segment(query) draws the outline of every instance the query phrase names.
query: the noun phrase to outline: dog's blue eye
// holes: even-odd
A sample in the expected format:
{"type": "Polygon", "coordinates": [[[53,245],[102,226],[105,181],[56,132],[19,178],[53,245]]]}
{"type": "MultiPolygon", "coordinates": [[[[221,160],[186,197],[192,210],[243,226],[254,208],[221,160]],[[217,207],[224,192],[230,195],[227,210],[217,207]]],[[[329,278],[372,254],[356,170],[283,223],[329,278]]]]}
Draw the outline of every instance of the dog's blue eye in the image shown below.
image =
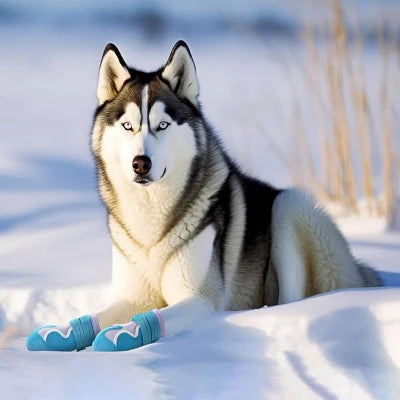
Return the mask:
{"type": "Polygon", "coordinates": [[[132,126],[130,122],[126,122],[121,125],[123,126],[125,130],[132,130],[132,126]]]}
{"type": "Polygon", "coordinates": [[[162,122],[161,121],[157,130],[164,130],[171,124],[167,123],[169,122],[163,121],[162,122]]]}

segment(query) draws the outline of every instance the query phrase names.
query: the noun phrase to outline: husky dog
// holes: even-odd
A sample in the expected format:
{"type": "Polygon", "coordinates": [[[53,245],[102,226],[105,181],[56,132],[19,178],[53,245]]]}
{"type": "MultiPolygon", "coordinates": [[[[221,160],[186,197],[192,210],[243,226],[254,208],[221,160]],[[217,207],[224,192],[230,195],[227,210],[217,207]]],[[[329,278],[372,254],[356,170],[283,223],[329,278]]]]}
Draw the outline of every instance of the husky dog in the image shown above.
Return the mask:
{"type": "MultiPolygon", "coordinates": [[[[106,46],[101,62],[97,92],[98,107],[95,113],[92,136],[92,149],[97,166],[99,190],[108,214],[108,222],[112,243],[112,277],[117,301],[110,308],[90,317],[92,328],[86,346],[101,329],[96,350],[125,350],[138,346],[127,342],[138,337],[138,328],[145,330],[143,320],[131,318],[156,309],[157,318],[149,322],[155,339],[195,327],[212,312],[218,310],[242,310],[291,302],[334,289],[379,285],[379,278],[373,270],[354,259],[345,240],[331,219],[304,193],[294,189],[279,190],[244,174],[228,155],[204,117],[198,98],[199,88],[195,65],[187,44],[181,40],[175,44],[165,66],[155,72],[147,73],[128,67],[117,48],[111,44],[106,46]],[[128,333],[125,344],[118,344],[120,333],[128,333]],[[103,344],[108,339],[111,345],[103,344]]],[[[64,329],[51,327],[40,337],[45,341],[50,332],[58,331],[65,339],[74,329],[76,337],[87,322],[73,322],[64,329]]],[[[77,337],[70,349],[80,348],[77,337]]],[[[153,341],[143,339],[139,345],[153,341]]],[[[52,350],[50,343],[42,349],[52,350]]]]}

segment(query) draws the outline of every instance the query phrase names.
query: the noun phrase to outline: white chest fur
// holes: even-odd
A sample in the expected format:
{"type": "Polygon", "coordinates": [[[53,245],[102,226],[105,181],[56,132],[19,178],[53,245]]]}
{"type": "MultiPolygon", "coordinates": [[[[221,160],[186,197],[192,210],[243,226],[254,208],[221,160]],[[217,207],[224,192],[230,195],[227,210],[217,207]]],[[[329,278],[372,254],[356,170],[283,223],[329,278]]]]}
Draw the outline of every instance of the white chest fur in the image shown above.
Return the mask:
{"type": "MultiPolygon", "coordinates": [[[[138,195],[137,191],[130,193],[122,193],[119,204],[120,216],[119,220],[110,215],[110,229],[114,243],[129,262],[134,273],[141,276],[156,291],[161,293],[161,279],[167,262],[173,259],[177,260],[176,252],[186,246],[190,247],[192,241],[195,250],[197,241],[194,236],[199,224],[211,205],[211,196],[215,191],[215,187],[221,184],[226,175],[222,174],[211,186],[205,186],[187,209],[184,215],[168,232],[164,234],[167,221],[169,221],[171,213],[179,196],[179,192],[172,193],[162,192],[162,188],[157,188],[158,192],[148,190],[138,195]]],[[[196,258],[202,259],[196,251],[196,258]]],[[[212,248],[212,242],[209,247],[212,248]]]]}
{"type": "Polygon", "coordinates": [[[148,249],[133,241],[115,220],[111,217],[110,222],[114,241],[113,260],[113,280],[114,288],[122,298],[131,299],[146,295],[151,291],[168,302],[173,302],[194,292],[199,290],[202,286],[211,262],[215,229],[209,226],[193,239],[186,242],[181,236],[188,235],[191,231],[186,227],[180,226],[180,231],[174,229],[155,245],[148,249]],[[174,290],[178,286],[186,290],[174,290]]]}

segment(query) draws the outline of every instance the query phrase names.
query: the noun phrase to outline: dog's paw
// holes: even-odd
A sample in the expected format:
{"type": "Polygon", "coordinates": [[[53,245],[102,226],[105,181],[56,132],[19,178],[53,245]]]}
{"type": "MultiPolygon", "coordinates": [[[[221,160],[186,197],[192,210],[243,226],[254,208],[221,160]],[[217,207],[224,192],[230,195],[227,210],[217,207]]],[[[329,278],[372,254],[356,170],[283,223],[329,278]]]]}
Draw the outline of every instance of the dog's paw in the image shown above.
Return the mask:
{"type": "Polygon", "coordinates": [[[62,326],[49,325],[38,328],[26,339],[26,346],[29,351],[66,351],[81,350],[91,345],[95,337],[95,330],[92,325],[92,321],[89,315],[86,315],[72,320],[68,325],[62,326]]]}
{"type": "Polygon", "coordinates": [[[92,351],[125,351],[134,349],[154,342],[160,339],[161,332],[160,323],[156,313],[154,311],[150,311],[143,314],[138,314],[133,317],[129,323],[114,325],[104,329],[97,335],[92,345],[92,351]]]}
{"type": "Polygon", "coordinates": [[[76,344],[75,337],[73,333],[72,326],[69,324],[62,327],[58,327],[54,325],[49,325],[41,327],[32,332],[26,341],[26,346],[29,351],[72,351],[77,349],[76,344]]]}
{"type": "Polygon", "coordinates": [[[92,345],[92,350],[105,352],[116,351],[125,351],[134,349],[142,346],[143,343],[141,331],[139,326],[135,321],[130,321],[129,323],[110,326],[102,330],[96,337],[92,345]]]}

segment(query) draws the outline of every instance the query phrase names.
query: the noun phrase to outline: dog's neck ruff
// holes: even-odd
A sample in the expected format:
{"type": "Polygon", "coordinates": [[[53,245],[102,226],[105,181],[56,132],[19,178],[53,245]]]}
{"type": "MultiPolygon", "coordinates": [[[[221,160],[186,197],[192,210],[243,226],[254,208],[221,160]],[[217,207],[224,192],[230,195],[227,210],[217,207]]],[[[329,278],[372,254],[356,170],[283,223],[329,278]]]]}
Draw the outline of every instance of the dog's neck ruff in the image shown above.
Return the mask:
{"type": "MultiPolygon", "coordinates": [[[[148,187],[131,187],[129,192],[118,192],[118,200],[120,212],[120,217],[113,215],[115,221],[124,226],[129,235],[137,244],[144,248],[158,247],[163,243],[167,242],[169,247],[174,247],[173,242],[177,244],[192,238],[215,198],[215,195],[224,183],[229,173],[228,167],[223,159],[222,153],[217,152],[211,156],[209,171],[206,176],[198,177],[199,181],[194,189],[195,184],[190,181],[192,177],[188,174],[179,186],[171,179],[153,184],[148,187]],[[145,234],[152,236],[146,238],[145,234]],[[189,195],[193,199],[187,199],[189,195]],[[142,229],[145,224],[146,229],[142,229]]],[[[204,175],[200,169],[199,173],[204,175]]]]}

